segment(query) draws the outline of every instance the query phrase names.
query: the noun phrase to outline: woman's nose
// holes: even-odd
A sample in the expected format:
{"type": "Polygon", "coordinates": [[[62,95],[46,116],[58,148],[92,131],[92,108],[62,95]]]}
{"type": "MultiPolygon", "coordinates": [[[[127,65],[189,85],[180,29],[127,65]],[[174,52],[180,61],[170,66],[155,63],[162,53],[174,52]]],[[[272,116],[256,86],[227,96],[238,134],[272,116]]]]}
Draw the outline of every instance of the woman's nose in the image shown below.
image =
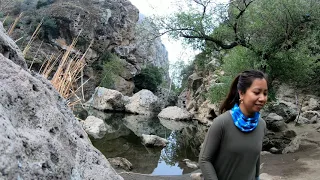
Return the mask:
{"type": "Polygon", "coordinates": [[[262,102],[266,102],[267,100],[267,95],[261,94],[260,95],[258,100],[262,102]]]}

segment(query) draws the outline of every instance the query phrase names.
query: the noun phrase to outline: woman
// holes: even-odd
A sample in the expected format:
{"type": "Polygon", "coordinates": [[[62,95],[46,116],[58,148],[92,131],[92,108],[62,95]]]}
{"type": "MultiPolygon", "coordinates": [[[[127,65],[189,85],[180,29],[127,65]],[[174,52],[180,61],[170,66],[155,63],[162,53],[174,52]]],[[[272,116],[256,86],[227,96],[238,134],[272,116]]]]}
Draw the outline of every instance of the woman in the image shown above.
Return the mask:
{"type": "Polygon", "coordinates": [[[262,143],[266,128],[266,124],[260,117],[260,111],[267,101],[268,90],[266,76],[261,71],[253,70],[241,72],[233,81],[229,92],[225,100],[220,107],[220,115],[216,118],[214,120],[205,138],[203,146],[200,153],[199,163],[205,180],[259,180],[260,158],[260,154],[262,147],[262,143]]]}

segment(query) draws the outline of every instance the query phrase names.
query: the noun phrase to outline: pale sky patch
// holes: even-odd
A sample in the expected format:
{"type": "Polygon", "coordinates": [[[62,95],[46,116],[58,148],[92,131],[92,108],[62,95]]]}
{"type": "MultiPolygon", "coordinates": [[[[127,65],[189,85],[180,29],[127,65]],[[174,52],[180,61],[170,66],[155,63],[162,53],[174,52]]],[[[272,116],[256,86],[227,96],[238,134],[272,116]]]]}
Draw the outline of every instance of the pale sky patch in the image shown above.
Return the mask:
{"type": "MultiPolygon", "coordinates": [[[[175,8],[174,9],[176,2],[177,4],[177,0],[129,0],[130,2],[138,8],[140,13],[145,15],[146,16],[158,15],[162,16],[167,15],[173,12],[174,12],[175,8]]],[[[181,41],[174,40],[170,39],[167,35],[163,35],[161,38],[162,42],[165,46],[168,52],[168,57],[170,65],[171,64],[179,60],[181,60],[187,63],[187,62],[191,61],[197,52],[193,50],[193,49],[189,47],[183,46],[181,41]]]]}

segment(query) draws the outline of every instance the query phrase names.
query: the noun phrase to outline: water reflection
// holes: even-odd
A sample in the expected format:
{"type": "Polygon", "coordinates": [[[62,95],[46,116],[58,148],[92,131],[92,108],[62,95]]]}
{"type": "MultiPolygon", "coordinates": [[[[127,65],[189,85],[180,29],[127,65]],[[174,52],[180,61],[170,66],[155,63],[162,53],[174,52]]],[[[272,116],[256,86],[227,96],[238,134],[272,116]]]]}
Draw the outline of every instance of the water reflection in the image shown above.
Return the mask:
{"type": "Polygon", "coordinates": [[[101,139],[95,139],[91,138],[93,145],[103,153],[107,158],[116,157],[122,157],[127,159],[133,164],[133,172],[158,175],[179,175],[192,172],[195,169],[188,168],[183,161],[183,159],[189,159],[193,161],[197,161],[200,147],[205,134],[205,130],[201,130],[201,127],[191,123],[175,124],[178,122],[167,122],[161,121],[156,117],[137,115],[119,114],[112,114],[104,113],[100,111],[90,110],[87,115],[92,115],[104,120],[108,128],[106,135],[101,139]],[[165,138],[169,141],[167,147],[163,148],[148,148],[141,144],[141,134],[153,134],[165,138]]]}

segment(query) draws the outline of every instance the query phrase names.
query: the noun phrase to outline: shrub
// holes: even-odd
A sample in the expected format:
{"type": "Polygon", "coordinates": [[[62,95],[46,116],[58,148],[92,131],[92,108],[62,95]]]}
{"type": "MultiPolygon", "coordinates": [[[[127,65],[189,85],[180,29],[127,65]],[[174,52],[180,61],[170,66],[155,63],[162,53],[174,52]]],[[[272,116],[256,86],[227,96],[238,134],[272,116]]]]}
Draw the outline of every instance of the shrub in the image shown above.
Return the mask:
{"type": "Polygon", "coordinates": [[[209,89],[208,95],[207,96],[211,103],[220,103],[226,96],[229,90],[231,83],[233,79],[229,76],[223,76],[219,78],[222,83],[212,85],[209,89]]]}
{"type": "Polygon", "coordinates": [[[107,52],[100,57],[100,61],[103,63],[101,77],[102,78],[99,86],[113,89],[114,87],[115,78],[123,71],[123,64],[118,56],[110,52],[107,52]]]}
{"type": "Polygon", "coordinates": [[[256,69],[258,68],[260,64],[256,63],[258,62],[258,57],[257,57],[249,50],[245,48],[239,46],[231,50],[228,55],[223,58],[223,65],[221,66],[221,70],[224,71],[224,75],[220,77],[219,77],[218,81],[222,83],[217,84],[213,84],[209,90],[208,95],[207,95],[211,103],[220,103],[226,96],[228,92],[231,85],[231,83],[234,77],[235,77],[241,72],[245,70],[252,69],[256,69]]]}
{"type": "Polygon", "coordinates": [[[55,19],[52,17],[44,17],[42,27],[42,37],[47,40],[50,40],[52,38],[58,38],[59,34],[59,30],[55,19]]]}
{"type": "Polygon", "coordinates": [[[158,89],[157,88],[162,82],[163,73],[161,68],[154,66],[153,66],[150,65],[145,68],[141,70],[141,73],[134,77],[135,89],[136,87],[135,91],[138,91],[142,89],[147,89],[153,92],[154,92],[158,89]]]}
{"type": "Polygon", "coordinates": [[[55,2],[55,0],[39,0],[37,3],[36,8],[38,9],[45,6],[49,5],[55,2]]]}

